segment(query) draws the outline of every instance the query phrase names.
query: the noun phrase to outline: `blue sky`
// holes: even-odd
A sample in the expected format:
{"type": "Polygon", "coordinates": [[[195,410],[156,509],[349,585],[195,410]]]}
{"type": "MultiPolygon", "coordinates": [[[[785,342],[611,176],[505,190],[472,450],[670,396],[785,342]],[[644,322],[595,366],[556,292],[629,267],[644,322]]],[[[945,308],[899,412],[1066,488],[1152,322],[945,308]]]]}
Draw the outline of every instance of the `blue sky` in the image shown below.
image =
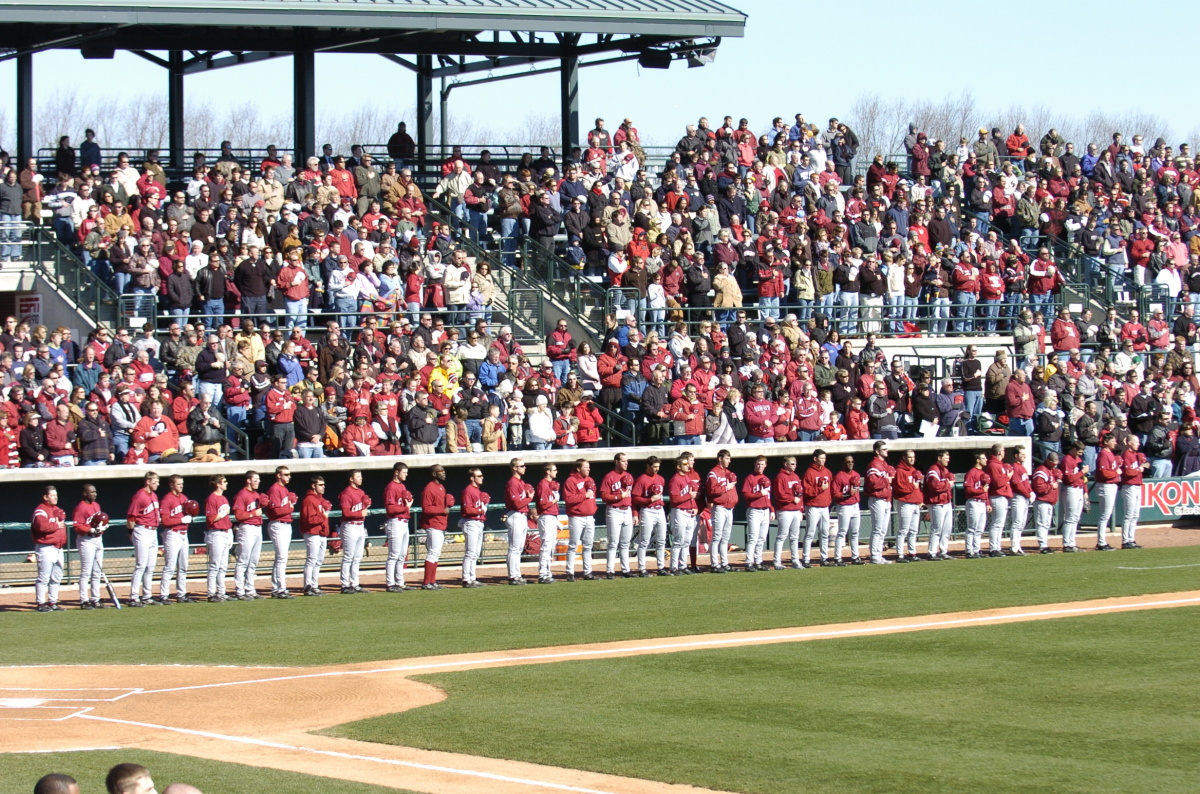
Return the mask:
{"type": "MultiPolygon", "coordinates": [[[[625,114],[633,117],[645,138],[668,143],[699,116],[745,115],[758,130],[774,116],[804,112],[811,122],[845,114],[856,97],[866,92],[934,101],[970,88],[982,109],[1045,105],[1065,115],[1084,116],[1098,108],[1114,114],[1141,112],[1161,115],[1179,141],[1200,129],[1200,105],[1192,101],[1184,77],[1196,74],[1188,31],[1195,25],[1195,3],[1166,0],[1150,8],[1103,0],[1092,2],[1034,2],[1015,0],[990,7],[940,0],[911,4],[867,0],[822,14],[815,5],[769,0],[731,0],[731,4],[750,15],[746,38],[723,41],[714,64],[701,69],[641,70],[632,62],[581,70],[581,110],[585,131],[595,116],[605,116],[613,128],[625,114]],[[1170,41],[1173,30],[1185,34],[1176,44],[1170,41]]],[[[376,56],[318,55],[317,115],[339,113],[372,100],[394,106],[398,121],[413,105],[414,81],[409,72],[376,56]]],[[[133,55],[120,54],[112,61],[83,61],[75,51],[35,55],[35,89],[38,100],[71,87],[85,74],[96,95],[165,98],[165,72],[133,55]]],[[[458,89],[452,94],[451,114],[468,114],[480,126],[511,131],[523,116],[557,112],[558,79],[551,75],[458,89]]],[[[282,59],[187,77],[188,98],[213,102],[260,102],[266,116],[290,113],[291,60],[282,59]]],[[[8,116],[3,144],[12,147],[15,66],[0,63],[0,105],[8,116]]]]}

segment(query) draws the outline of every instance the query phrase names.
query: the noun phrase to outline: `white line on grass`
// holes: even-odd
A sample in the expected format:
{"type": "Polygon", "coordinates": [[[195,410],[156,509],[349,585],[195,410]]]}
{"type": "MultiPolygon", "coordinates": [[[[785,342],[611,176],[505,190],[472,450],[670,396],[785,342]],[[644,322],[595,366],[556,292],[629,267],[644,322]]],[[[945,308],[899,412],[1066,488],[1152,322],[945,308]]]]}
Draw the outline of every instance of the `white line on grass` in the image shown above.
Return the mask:
{"type": "Polygon", "coordinates": [[[1156,570],[1171,569],[1193,567],[1200,567],[1200,563],[1194,564],[1187,564],[1149,567],[1140,567],[1118,566],[1115,569],[1122,570],[1156,570]]]}
{"type": "Polygon", "coordinates": [[[119,746],[101,746],[99,747],[69,748],[63,749],[52,749],[20,750],[10,751],[5,754],[41,754],[64,753],[107,751],[116,751],[126,749],[119,746]]]}
{"type": "Polygon", "coordinates": [[[408,761],[381,758],[305,747],[252,738],[227,735],[204,731],[84,714],[79,714],[81,718],[159,730],[171,731],[206,738],[268,748],[309,753],[351,760],[364,761],[481,778],[489,780],[585,794],[611,794],[610,792],[536,780],[518,778],[479,771],[454,768],[408,761]]]}
{"type": "Polygon", "coordinates": [[[691,650],[732,645],[746,645],[872,634],[907,632],[917,630],[957,627],[1022,618],[1063,617],[1073,615],[1200,603],[1200,597],[1126,604],[1110,604],[1028,612],[976,616],[887,627],[878,625],[879,621],[842,629],[751,637],[735,636],[690,641],[628,647],[607,647],[517,656],[501,656],[473,660],[469,659],[374,669],[324,672],[150,690],[145,690],[139,694],[154,694],[252,684],[269,683],[304,679],[401,672],[410,673],[457,667],[472,669],[488,665],[628,654],[632,652],[691,650]]]}

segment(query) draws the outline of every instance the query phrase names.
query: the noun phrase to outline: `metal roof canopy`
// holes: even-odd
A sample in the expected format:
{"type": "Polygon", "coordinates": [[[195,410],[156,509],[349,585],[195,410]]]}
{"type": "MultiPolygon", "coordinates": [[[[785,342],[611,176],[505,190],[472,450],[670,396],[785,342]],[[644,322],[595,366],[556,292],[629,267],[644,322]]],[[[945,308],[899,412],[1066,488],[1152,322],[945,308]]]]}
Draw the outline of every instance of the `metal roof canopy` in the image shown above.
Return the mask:
{"type": "Polygon", "coordinates": [[[578,68],[638,58],[647,66],[665,67],[673,59],[689,58],[691,65],[702,65],[724,36],[743,36],[747,15],[714,0],[169,0],[0,0],[4,24],[0,29],[0,60],[17,60],[17,150],[22,159],[33,155],[32,115],[33,53],[53,49],[79,49],[85,58],[111,58],[116,49],[132,52],[168,70],[169,148],[174,166],[184,166],[184,75],[278,57],[294,56],[294,147],[297,159],[315,153],[314,54],[338,52],[378,54],[415,72],[417,85],[417,140],[422,152],[432,141],[433,78],[441,78],[442,119],[452,87],[523,76],[527,73],[492,75],[495,70],[554,61],[558,63],[532,72],[560,72],[564,158],[580,141],[578,106],[578,68]],[[487,71],[485,78],[447,84],[447,78],[487,71]],[[608,56],[584,62],[587,56],[608,56]],[[166,59],[150,52],[166,52],[166,59]]]}

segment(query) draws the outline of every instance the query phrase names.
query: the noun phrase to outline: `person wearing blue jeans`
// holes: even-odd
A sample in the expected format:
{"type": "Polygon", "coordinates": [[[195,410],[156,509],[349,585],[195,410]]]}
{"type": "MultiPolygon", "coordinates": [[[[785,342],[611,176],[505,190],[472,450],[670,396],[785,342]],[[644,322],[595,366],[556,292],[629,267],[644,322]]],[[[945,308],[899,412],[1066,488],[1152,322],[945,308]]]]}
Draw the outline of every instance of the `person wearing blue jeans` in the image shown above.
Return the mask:
{"type": "Polygon", "coordinates": [[[857,333],[859,310],[859,295],[858,291],[852,292],[842,291],[839,295],[839,303],[842,308],[838,310],[841,317],[840,334],[845,335],[852,335],[857,333]]]}
{"type": "Polygon", "coordinates": [[[975,293],[967,290],[959,290],[954,293],[955,315],[954,330],[959,333],[972,332],[974,328],[974,317],[977,298],[975,293]]]}
{"type": "Polygon", "coordinates": [[[502,261],[505,266],[511,269],[515,269],[516,265],[515,253],[517,249],[518,218],[509,218],[505,217],[500,220],[501,238],[501,247],[503,254],[502,261]]]}
{"type": "Polygon", "coordinates": [[[267,296],[250,296],[242,295],[241,304],[242,315],[252,319],[263,324],[270,325],[270,317],[267,296]]]}
{"type": "MultiPolygon", "coordinates": [[[[0,260],[7,261],[15,261],[20,259],[21,217],[19,213],[6,213],[0,213],[0,241],[5,244],[0,246],[0,260]]],[[[9,170],[15,181],[16,170],[9,170]]],[[[17,207],[19,211],[19,200],[17,207]]]]}

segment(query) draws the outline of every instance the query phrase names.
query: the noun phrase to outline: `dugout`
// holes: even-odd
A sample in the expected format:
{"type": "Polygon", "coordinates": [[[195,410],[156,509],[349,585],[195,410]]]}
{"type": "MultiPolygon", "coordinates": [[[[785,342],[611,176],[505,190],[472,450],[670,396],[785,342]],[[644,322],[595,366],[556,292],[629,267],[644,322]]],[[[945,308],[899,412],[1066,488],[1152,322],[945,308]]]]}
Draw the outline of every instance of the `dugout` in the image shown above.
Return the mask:
{"type": "MultiPolygon", "coordinates": [[[[185,477],[185,493],[201,502],[209,491],[208,478],[223,473],[230,481],[230,497],[241,488],[243,475],[250,468],[260,473],[263,491],[273,482],[274,469],[285,462],[293,473],[292,490],[302,496],[312,475],[321,474],[327,481],[327,495],[336,507],[338,493],[345,487],[348,471],[357,468],[363,471],[365,491],[376,501],[366,524],[374,552],[363,561],[366,568],[382,566],[382,492],[395,462],[402,460],[410,466],[408,487],[417,497],[429,479],[428,468],[437,462],[447,469],[447,488],[457,497],[467,483],[466,470],[477,465],[484,471],[484,490],[491,495],[494,507],[488,514],[483,562],[503,557],[503,488],[510,475],[509,461],[518,455],[528,463],[526,481],[532,483],[541,477],[541,464],[553,461],[559,466],[558,480],[565,481],[575,460],[583,457],[592,463],[592,475],[598,482],[609,469],[617,448],[587,450],[328,459],[167,465],[151,468],[161,476],[160,496],[166,492],[165,477],[175,474],[185,477]]],[[[84,482],[96,484],[101,505],[115,520],[106,538],[106,570],[117,581],[131,569],[131,542],[123,525],[116,524],[134,492],[142,486],[145,468],[127,466],[58,469],[23,469],[0,471],[0,488],[6,496],[0,505],[0,586],[31,583],[34,567],[23,560],[31,547],[28,525],[45,484],[57,485],[61,506],[69,512],[76,505],[84,482]]],[[[764,453],[771,460],[767,471],[773,476],[785,456],[796,455],[801,473],[814,450],[822,447],[829,454],[828,466],[837,471],[840,458],[847,453],[856,457],[856,470],[864,474],[872,457],[872,441],[842,441],[730,446],[732,468],[742,479],[753,470],[753,458],[764,453]]],[[[973,464],[975,454],[999,442],[1032,452],[1029,437],[986,437],[901,439],[890,442],[890,460],[895,463],[902,451],[912,448],[923,471],[933,464],[939,449],[951,450],[951,470],[960,476],[973,464]]],[[[663,460],[662,473],[668,480],[673,472],[672,461],[683,450],[694,452],[702,477],[715,462],[717,445],[641,447],[622,449],[630,458],[630,471],[636,478],[645,459],[653,454],[663,460]]],[[[445,564],[454,565],[462,548],[452,531],[444,558],[445,564]]],[[[744,507],[735,512],[734,544],[741,547],[744,540],[744,507]]],[[[192,545],[203,545],[203,524],[194,524],[188,535],[192,545]]],[[[259,571],[269,570],[274,551],[264,551],[259,571]]],[[[294,540],[291,566],[299,566],[301,542],[294,540]]],[[[597,514],[597,540],[604,539],[603,510],[597,514]]],[[[68,581],[74,570],[74,550],[67,554],[68,581]]],[[[415,542],[410,552],[410,563],[424,553],[415,542]]],[[[864,508],[862,521],[864,534],[870,527],[870,517],[864,508]]],[[[456,529],[457,507],[451,517],[451,530],[456,529]]],[[[326,565],[330,571],[339,563],[335,556],[326,565]]],[[[192,573],[199,573],[203,565],[194,563],[192,573]]],[[[962,521],[955,520],[956,535],[962,521]]]]}

